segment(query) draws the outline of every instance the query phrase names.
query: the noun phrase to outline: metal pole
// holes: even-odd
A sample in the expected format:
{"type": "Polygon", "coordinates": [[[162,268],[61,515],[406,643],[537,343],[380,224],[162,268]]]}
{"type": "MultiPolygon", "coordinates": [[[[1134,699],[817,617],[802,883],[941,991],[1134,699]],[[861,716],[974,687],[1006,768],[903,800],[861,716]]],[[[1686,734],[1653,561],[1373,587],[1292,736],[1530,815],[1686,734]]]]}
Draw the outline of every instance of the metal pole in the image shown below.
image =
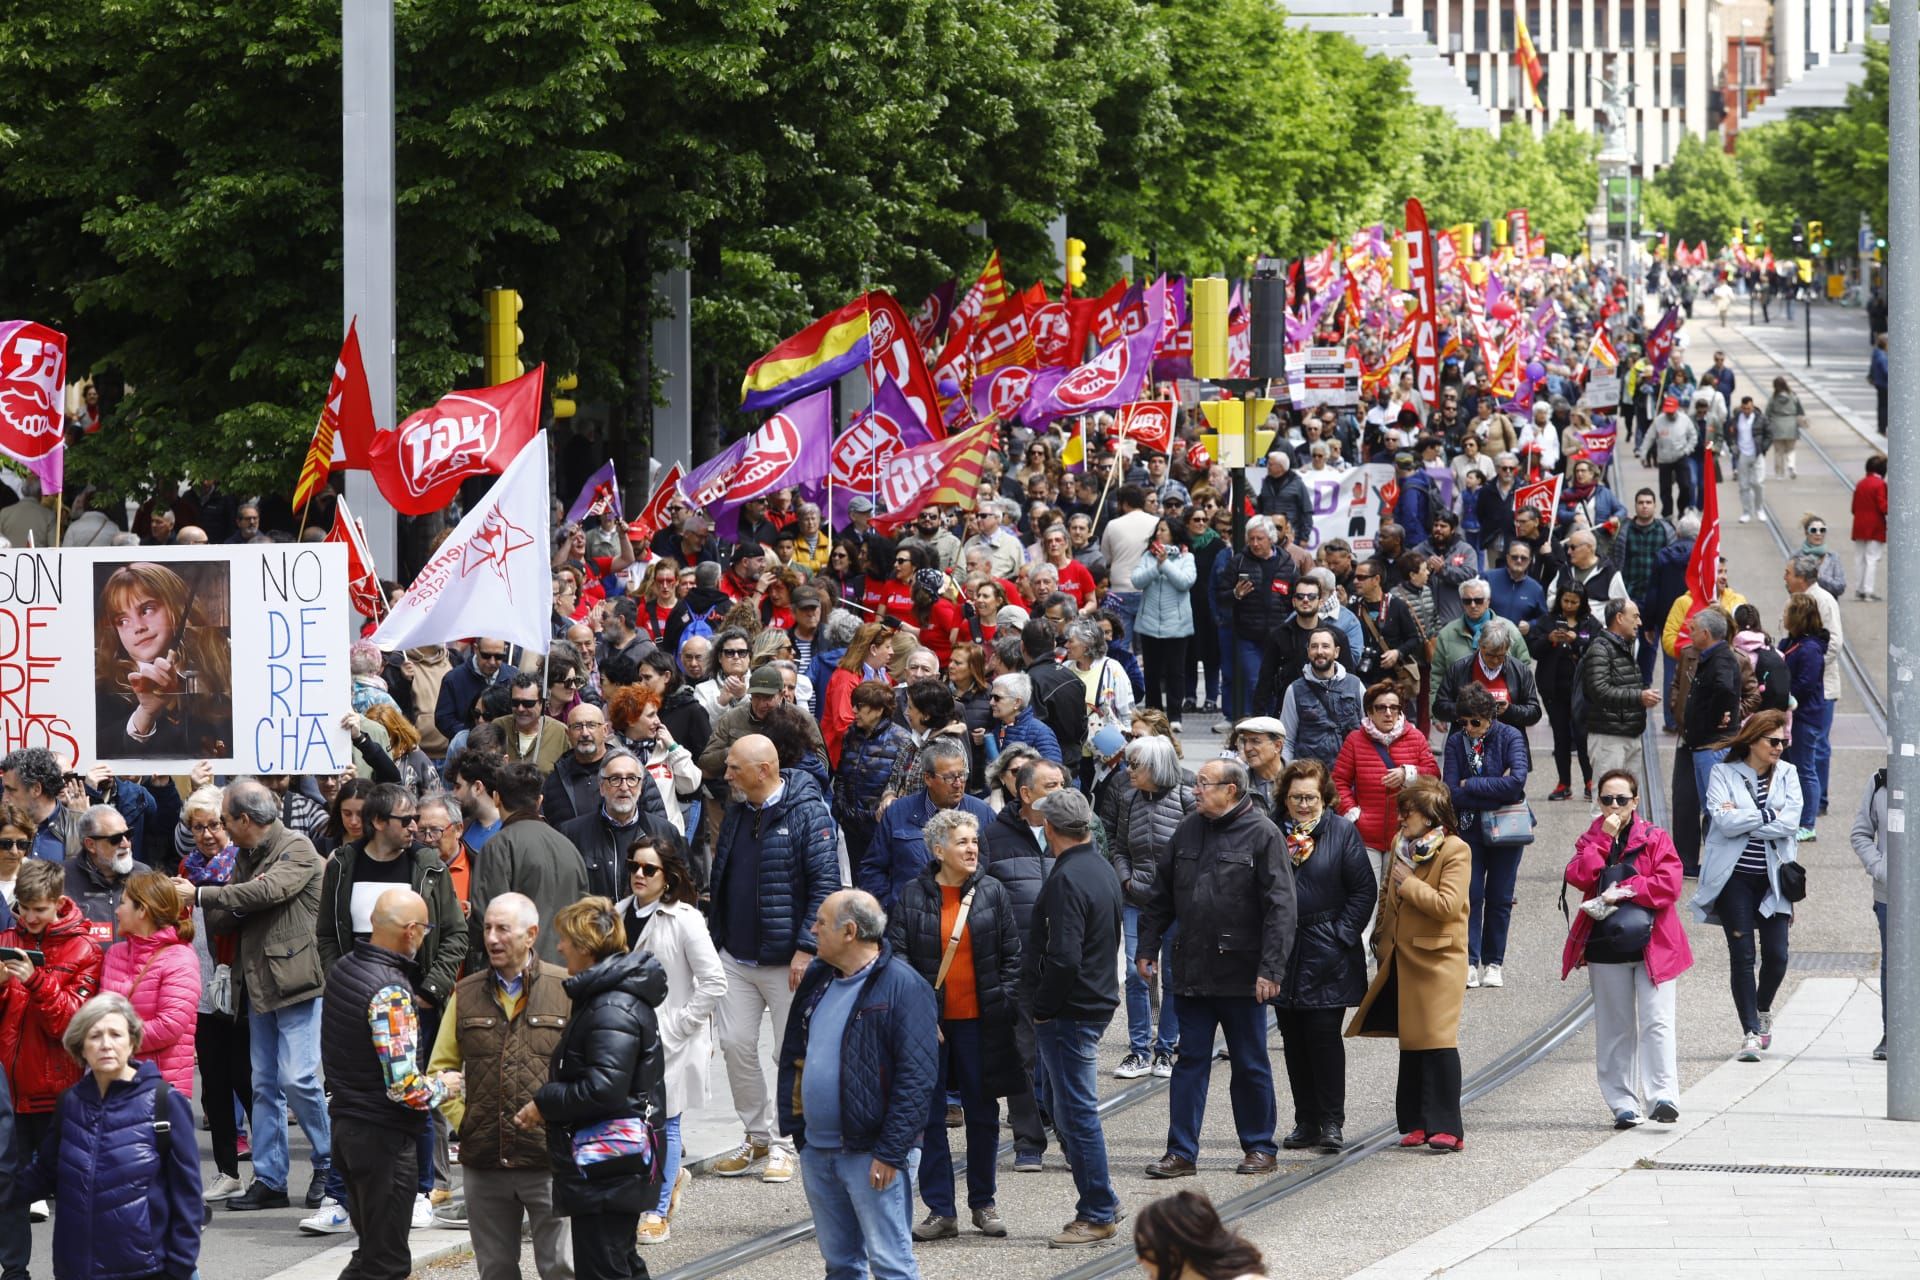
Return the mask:
{"type": "MultiPolygon", "coordinates": [[[[656,312],[652,333],[652,363],[660,378],[662,402],[655,407],[652,455],[666,465],[677,462],[690,471],[693,465],[693,388],[691,384],[690,297],[690,270],[684,266],[675,266],[655,276],[653,283],[663,312],[656,312]]],[[[683,240],[670,246],[670,251],[684,258],[689,248],[683,240]]]]}
{"type": "MultiPolygon", "coordinates": [[[[1889,509],[1891,546],[1906,550],[1920,540],[1920,250],[1915,230],[1920,224],[1920,0],[1892,0],[1890,44],[1889,207],[1886,282],[1889,305],[1889,509]]],[[[1889,903],[1887,937],[1889,1065],[1888,1114],[1891,1119],[1920,1120],[1920,865],[1909,845],[1908,800],[1920,786],[1920,757],[1913,746],[1920,737],[1920,693],[1912,679],[1916,651],[1893,639],[1920,633],[1920,556],[1889,556],[1887,689],[1891,698],[1888,826],[1889,903]]]]}
{"type": "MultiPolygon", "coordinates": [[[[1803,300],[1803,309],[1805,340],[1805,367],[1812,368],[1811,351],[1811,310],[1813,298],[1810,292],[1803,300]]],[[[1796,289],[1800,286],[1796,280],[1796,289]]]]}
{"type": "MultiPolygon", "coordinates": [[[[343,247],[344,313],[342,329],[357,316],[361,348],[370,389],[376,429],[391,430],[395,424],[395,260],[393,0],[344,0],[342,23],[343,247]]],[[[363,526],[367,547],[377,566],[396,577],[399,573],[395,512],[365,470],[346,472],[346,498],[363,526]]]]}

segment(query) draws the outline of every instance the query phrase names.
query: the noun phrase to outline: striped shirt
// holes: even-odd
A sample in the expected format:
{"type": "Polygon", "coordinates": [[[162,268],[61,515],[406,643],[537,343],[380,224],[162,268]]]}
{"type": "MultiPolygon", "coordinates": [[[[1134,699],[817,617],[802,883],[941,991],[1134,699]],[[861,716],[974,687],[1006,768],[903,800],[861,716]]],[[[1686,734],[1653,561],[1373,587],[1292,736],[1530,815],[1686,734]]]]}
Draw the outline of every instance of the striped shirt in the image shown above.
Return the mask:
{"type": "MultiPolygon", "coordinates": [[[[1766,876],[1768,869],[1767,850],[1768,840],[1754,833],[1749,838],[1739,857],[1735,868],[1736,872],[1766,876]]],[[[1769,817],[1766,807],[1772,773],[1759,777],[1753,789],[1754,798],[1764,817],[1769,817]]]]}

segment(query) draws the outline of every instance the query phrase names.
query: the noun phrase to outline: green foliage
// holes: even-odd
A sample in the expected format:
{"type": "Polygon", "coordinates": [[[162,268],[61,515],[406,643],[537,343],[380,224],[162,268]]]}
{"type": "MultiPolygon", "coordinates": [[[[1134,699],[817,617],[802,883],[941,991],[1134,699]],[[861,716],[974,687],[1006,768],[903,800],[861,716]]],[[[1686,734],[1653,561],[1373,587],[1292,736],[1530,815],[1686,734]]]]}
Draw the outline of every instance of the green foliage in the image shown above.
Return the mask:
{"type": "Polygon", "coordinates": [[[1888,119],[1890,102],[1888,45],[1870,40],[1867,46],[1864,82],[1849,90],[1845,107],[1835,110],[1796,110],[1784,121],[1742,132],[1738,148],[1739,166],[1758,202],[1771,212],[1769,240],[1778,255],[1785,256],[1793,218],[1823,220],[1838,253],[1852,251],[1854,233],[1863,212],[1882,235],[1887,232],[1888,119]]]}
{"type": "Polygon", "coordinates": [[[1672,163],[1643,187],[1645,202],[1644,227],[1667,230],[1674,241],[1705,242],[1715,250],[1729,241],[1732,227],[1755,215],[1757,204],[1738,165],[1716,140],[1704,140],[1688,135],[1676,147],[1672,163]]]}

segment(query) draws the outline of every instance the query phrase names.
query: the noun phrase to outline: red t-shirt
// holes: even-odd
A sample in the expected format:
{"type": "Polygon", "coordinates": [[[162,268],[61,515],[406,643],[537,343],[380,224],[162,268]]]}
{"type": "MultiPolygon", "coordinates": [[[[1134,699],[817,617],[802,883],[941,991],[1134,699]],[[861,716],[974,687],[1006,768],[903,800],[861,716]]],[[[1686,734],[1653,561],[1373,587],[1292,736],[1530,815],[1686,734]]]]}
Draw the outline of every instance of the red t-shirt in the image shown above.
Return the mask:
{"type": "Polygon", "coordinates": [[[1081,563],[1070,558],[1064,566],[1055,566],[1063,592],[1074,598],[1077,608],[1084,610],[1094,603],[1097,589],[1090,571],[1081,563]]]}
{"type": "MultiPolygon", "coordinates": [[[[937,655],[943,670],[950,658],[953,645],[952,632],[960,628],[965,639],[968,635],[965,618],[958,604],[946,597],[935,601],[929,613],[929,621],[920,631],[920,643],[937,655]]],[[[902,619],[918,626],[910,609],[902,619]]]]}
{"type": "Polygon", "coordinates": [[[912,585],[892,579],[876,582],[869,579],[862,602],[868,609],[877,611],[884,607],[888,614],[897,620],[909,619],[912,602],[912,585]]]}

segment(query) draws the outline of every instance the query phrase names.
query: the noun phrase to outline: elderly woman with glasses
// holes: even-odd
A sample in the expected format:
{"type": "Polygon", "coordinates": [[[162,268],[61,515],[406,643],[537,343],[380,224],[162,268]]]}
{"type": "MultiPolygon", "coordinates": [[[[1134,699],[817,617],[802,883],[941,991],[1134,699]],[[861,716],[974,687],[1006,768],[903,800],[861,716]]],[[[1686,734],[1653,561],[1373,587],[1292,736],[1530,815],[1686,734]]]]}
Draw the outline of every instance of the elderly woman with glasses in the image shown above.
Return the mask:
{"type": "Polygon", "coordinates": [[[1468,963],[1464,986],[1497,988],[1504,985],[1503,967],[1519,866],[1525,845],[1493,842],[1488,838],[1487,815],[1495,810],[1523,803],[1531,759],[1522,731],[1497,719],[1494,697],[1484,686],[1472,682],[1458,697],[1455,722],[1444,749],[1443,776],[1451,794],[1450,808],[1458,814],[1458,831],[1471,853],[1469,890],[1471,907],[1466,937],[1468,963]]]}
{"type": "Polygon", "coordinates": [[[1743,1029],[1740,1061],[1758,1061],[1761,1051],[1771,1047],[1772,1002],[1786,974],[1793,904],[1786,894],[1783,868],[1797,861],[1795,838],[1804,804],[1797,769],[1783,759],[1787,743],[1787,716],[1777,710],[1754,713],[1729,740],[1715,745],[1726,750],[1722,760],[1712,766],[1703,803],[1708,824],[1693,907],[1697,920],[1722,926],[1729,952],[1733,1001],[1743,1029]],[[1760,966],[1755,980],[1756,939],[1760,966]]]}
{"type": "MultiPolygon", "coordinates": [[[[1194,810],[1195,795],[1182,770],[1178,747],[1170,736],[1141,736],[1141,711],[1135,711],[1135,734],[1124,750],[1126,785],[1117,798],[1109,828],[1109,856],[1124,890],[1123,936],[1126,953],[1126,1004],[1129,1050],[1115,1070],[1116,1077],[1129,1080],[1149,1073],[1170,1079],[1179,1042],[1176,997],[1163,986],[1160,1003],[1159,1034],[1155,1037],[1151,985],[1136,967],[1140,910],[1152,901],[1159,862],[1181,820],[1194,810]]],[[[1161,944],[1160,972],[1170,973],[1178,922],[1167,928],[1161,944]]]]}
{"type": "Polygon", "coordinates": [[[989,705],[995,724],[984,739],[990,763],[1002,750],[1015,743],[1024,743],[1032,747],[1043,758],[1058,764],[1065,764],[1058,741],[1051,728],[1039,719],[1032,707],[1033,690],[1030,678],[1025,673],[1012,673],[995,678],[989,696],[989,705]]]}
{"type": "Polygon", "coordinates": [[[630,894],[617,904],[630,949],[649,952],[667,974],[667,993],[657,1012],[664,1071],[665,1107],[665,1152],[658,1201],[641,1214],[637,1242],[644,1246],[666,1242],[680,1197],[691,1183],[691,1173],[682,1167],[681,1118],[688,1108],[706,1103],[710,1062],[714,1054],[713,1015],[727,992],[727,979],[698,904],[698,893],[684,856],[683,844],[643,834],[626,850],[630,894]]]}
{"type": "Polygon", "coordinates": [[[1359,1003],[1367,991],[1367,969],[1361,937],[1378,898],[1379,885],[1358,831],[1348,820],[1329,811],[1336,790],[1323,764],[1309,758],[1294,760],[1282,774],[1280,790],[1286,814],[1279,824],[1292,865],[1297,923],[1284,977],[1273,1003],[1295,1110],[1295,1124],[1280,1144],[1290,1151],[1309,1147],[1335,1153],[1344,1147],[1345,1059],[1341,1030],[1345,1010],[1359,1003]]]}
{"type": "Polygon", "coordinates": [[[925,1242],[959,1235],[953,1164],[947,1136],[947,1098],[956,1091],[961,1099],[968,1151],[967,1192],[972,1223],[984,1236],[1001,1237],[1008,1233],[995,1206],[995,1156],[999,1128],[997,1098],[1016,1096],[1028,1087],[1014,1035],[1021,942],[1012,902],[1004,883],[981,872],[979,818],[963,809],[941,809],[927,820],[923,834],[933,862],[902,887],[888,926],[887,943],[933,986],[940,1011],[939,1073],[922,1142],[919,1184],[928,1215],[913,1231],[914,1238],[925,1242]]]}
{"type": "Polygon", "coordinates": [[[1630,771],[1618,769],[1605,772],[1597,784],[1601,814],[1580,838],[1563,878],[1584,897],[1563,948],[1563,979],[1577,967],[1586,966],[1595,1003],[1597,1077],[1602,1096],[1620,1129],[1634,1127],[1644,1113],[1667,1125],[1679,1119],[1674,980],[1692,964],[1691,949],[1676,909],[1683,887],[1682,867],[1669,833],[1638,815],[1638,781],[1630,771]]]}

